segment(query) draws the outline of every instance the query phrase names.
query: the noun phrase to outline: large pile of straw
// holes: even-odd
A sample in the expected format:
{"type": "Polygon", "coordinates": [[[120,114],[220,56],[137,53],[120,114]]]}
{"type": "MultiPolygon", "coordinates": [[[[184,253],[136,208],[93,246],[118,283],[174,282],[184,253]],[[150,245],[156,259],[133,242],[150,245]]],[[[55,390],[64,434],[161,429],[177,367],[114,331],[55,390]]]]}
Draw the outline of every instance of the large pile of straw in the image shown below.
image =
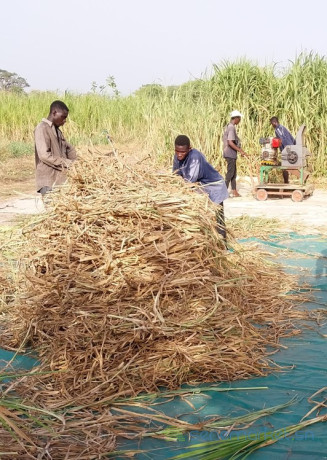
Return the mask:
{"type": "Polygon", "coordinates": [[[108,402],[120,395],[131,395],[155,389],[160,385],[175,388],[186,382],[235,380],[265,373],[269,366],[266,350],[267,345],[276,346],[281,335],[289,334],[292,305],[283,294],[290,287],[284,274],[252,252],[227,252],[215,228],[215,210],[205,195],[193,192],[179,177],[151,171],[151,165],[142,164],[129,167],[118,159],[94,154],[82,158],[71,173],[69,185],[53,194],[48,212],[26,235],[26,280],[15,308],[13,326],[17,344],[24,339],[37,350],[44,370],[51,369],[54,373],[39,377],[34,383],[35,397],[49,407],[56,407],[77,401],[81,404],[108,402]]]}

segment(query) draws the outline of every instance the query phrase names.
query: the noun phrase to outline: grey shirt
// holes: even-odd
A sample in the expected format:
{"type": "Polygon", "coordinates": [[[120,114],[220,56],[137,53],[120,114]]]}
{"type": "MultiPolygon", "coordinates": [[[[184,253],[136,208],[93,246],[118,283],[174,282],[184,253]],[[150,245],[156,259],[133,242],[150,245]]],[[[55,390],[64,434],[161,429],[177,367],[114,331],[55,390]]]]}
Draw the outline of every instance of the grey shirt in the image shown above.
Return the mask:
{"type": "Polygon", "coordinates": [[[43,186],[52,187],[55,185],[59,185],[65,182],[67,169],[76,159],[76,151],[64,138],[61,131],[54,126],[48,119],[44,118],[40,124],[36,128],[34,133],[35,143],[36,182],[37,190],[38,192],[43,186]]]}
{"type": "Polygon", "coordinates": [[[226,127],[224,132],[223,135],[223,154],[224,158],[231,158],[236,159],[237,157],[237,151],[230,147],[228,143],[229,140],[234,142],[239,148],[240,146],[240,140],[237,135],[235,126],[233,123],[229,123],[226,127]]]}

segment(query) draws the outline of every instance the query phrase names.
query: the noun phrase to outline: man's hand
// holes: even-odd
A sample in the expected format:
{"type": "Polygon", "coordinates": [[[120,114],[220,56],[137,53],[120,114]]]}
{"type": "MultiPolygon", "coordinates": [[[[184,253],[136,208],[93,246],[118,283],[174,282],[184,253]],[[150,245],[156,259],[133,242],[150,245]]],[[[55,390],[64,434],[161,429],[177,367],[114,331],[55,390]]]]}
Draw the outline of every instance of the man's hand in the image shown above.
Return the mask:
{"type": "Polygon", "coordinates": [[[244,157],[249,158],[247,154],[242,150],[238,153],[240,153],[242,157],[244,157]]]}
{"type": "Polygon", "coordinates": [[[63,168],[68,169],[71,167],[74,161],[67,158],[68,159],[63,159],[63,168]]]}

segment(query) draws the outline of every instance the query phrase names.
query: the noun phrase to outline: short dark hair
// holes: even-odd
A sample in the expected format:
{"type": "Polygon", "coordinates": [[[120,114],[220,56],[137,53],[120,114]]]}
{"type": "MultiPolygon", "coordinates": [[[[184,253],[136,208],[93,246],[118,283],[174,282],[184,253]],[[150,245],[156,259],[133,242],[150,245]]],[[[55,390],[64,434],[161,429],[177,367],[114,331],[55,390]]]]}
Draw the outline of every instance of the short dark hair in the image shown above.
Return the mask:
{"type": "Polygon", "coordinates": [[[274,116],[270,118],[270,123],[272,123],[274,121],[279,122],[278,117],[274,116]]]}
{"type": "Polygon", "coordinates": [[[63,102],[59,100],[56,100],[52,102],[50,106],[50,113],[54,110],[58,110],[65,111],[69,112],[69,110],[66,104],[63,102]]]}
{"type": "Polygon", "coordinates": [[[175,142],[175,147],[176,145],[181,146],[185,146],[190,147],[190,139],[185,135],[180,135],[176,137],[175,142]]]}

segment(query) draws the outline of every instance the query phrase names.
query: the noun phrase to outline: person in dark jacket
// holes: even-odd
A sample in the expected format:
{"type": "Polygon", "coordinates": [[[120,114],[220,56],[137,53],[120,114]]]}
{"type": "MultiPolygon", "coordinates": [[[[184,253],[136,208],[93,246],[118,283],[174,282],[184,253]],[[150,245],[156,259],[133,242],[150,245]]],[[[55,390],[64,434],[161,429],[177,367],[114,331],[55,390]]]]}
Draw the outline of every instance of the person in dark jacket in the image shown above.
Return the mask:
{"type": "MultiPolygon", "coordinates": [[[[287,130],[287,128],[280,124],[278,118],[274,115],[270,120],[271,125],[272,125],[275,130],[275,136],[281,140],[280,151],[282,152],[285,147],[289,145],[295,145],[295,140],[291,133],[287,130]]],[[[282,170],[284,181],[285,184],[289,183],[289,174],[287,170],[282,170]]]]}
{"type": "Polygon", "coordinates": [[[211,201],[219,205],[216,215],[217,215],[218,231],[226,240],[226,231],[224,217],[223,202],[228,196],[228,191],[224,179],[214,167],[209,163],[201,152],[191,147],[190,139],[184,135],[179,135],[175,140],[175,153],[173,163],[173,172],[181,176],[188,182],[201,184],[203,191],[208,194],[211,201]]]}

